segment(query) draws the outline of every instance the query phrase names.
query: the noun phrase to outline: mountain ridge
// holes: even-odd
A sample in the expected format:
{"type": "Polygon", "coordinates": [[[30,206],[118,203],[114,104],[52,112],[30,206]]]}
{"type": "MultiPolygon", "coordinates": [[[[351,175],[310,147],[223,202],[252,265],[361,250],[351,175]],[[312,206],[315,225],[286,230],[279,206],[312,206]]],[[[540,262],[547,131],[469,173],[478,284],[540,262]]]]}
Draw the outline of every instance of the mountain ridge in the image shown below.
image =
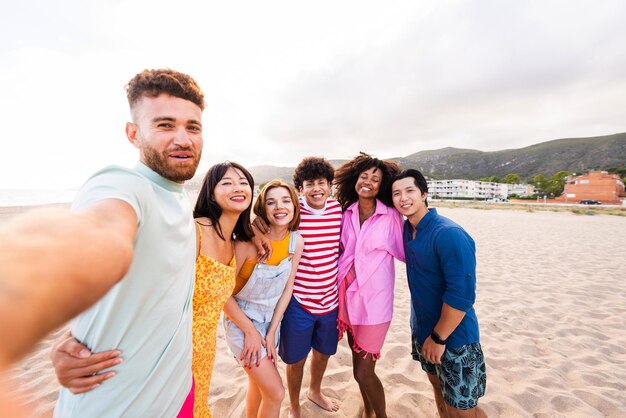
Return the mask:
{"type": "MultiPolygon", "coordinates": [[[[538,173],[548,177],[561,170],[565,170],[577,173],[583,173],[596,170],[605,170],[612,167],[626,166],[626,133],[617,133],[611,135],[555,139],[520,148],[489,151],[450,147],[432,150],[422,150],[403,157],[389,158],[398,163],[403,169],[412,168],[418,169],[428,177],[434,179],[450,179],[459,178],[477,180],[482,177],[497,176],[501,178],[510,173],[518,173],[521,179],[529,181],[538,173]]],[[[249,167],[257,185],[262,184],[274,178],[280,178],[291,184],[294,167],[276,167],[269,164],[249,167]]],[[[347,159],[328,159],[336,168],[347,161],[347,159]]],[[[201,184],[203,173],[198,183],[201,184]]]]}

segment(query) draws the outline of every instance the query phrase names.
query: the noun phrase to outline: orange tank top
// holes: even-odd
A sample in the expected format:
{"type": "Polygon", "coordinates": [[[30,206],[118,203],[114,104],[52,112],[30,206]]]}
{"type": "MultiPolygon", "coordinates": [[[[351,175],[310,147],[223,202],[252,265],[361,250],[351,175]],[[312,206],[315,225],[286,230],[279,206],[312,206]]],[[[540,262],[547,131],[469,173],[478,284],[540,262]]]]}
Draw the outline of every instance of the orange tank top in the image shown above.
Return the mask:
{"type": "MultiPolygon", "coordinates": [[[[272,254],[268,260],[266,260],[265,264],[275,266],[279,264],[284,259],[289,256],[288,250],[290,237],[290,233],[288,230],[285,236],[281,241],[275,241],[271,240],[272,254]]],[[[256,258],[251,260],[247,260],[242,266],[236,280],[236,284],[233,291],[233,295],[237,294],[244,287],[252,273],[257,262],[256,258]]]]}

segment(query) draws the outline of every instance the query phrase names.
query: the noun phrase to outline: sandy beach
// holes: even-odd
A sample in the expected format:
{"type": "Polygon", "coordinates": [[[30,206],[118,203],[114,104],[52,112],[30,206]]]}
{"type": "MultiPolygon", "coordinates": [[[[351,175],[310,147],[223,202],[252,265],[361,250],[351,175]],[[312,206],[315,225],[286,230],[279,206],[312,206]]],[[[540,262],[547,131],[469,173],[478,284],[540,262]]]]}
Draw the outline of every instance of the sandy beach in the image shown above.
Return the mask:
{"type": "MultiPolygon", "coordinates": [[[[580,215],[569,212],[531,212],[523,210],[484,210],[465,208],[442,208],[439,213],[461,224],[474,238],[477,244],[478,282],[476,309],[481,329],[481,338],[487,364],[487,393],[480,403],[490,417],[622,417],[626,414],[626,256],[624,249],[626,233],[626,216],[580,215]]],[[[393,321],[376,370],[385,387],[389,417],[435,417],[436,411],[430,386],[418,363],[410,358],[409,299],[404,264],[397,263],[396,295],[393,321]]],[[[60,330],[41,343],[31,355],[10,371],[8,385],[20,399],[34,409],[36,416],[51,416],[58,388],[48,359],[51,343],[60,330]]],[[[350,352],[346,341],[340,341],[338,354],[331,358],[323,385],[326,394],[338,400],[341,409],[335,413],[322,411],[305,398],[308,384],[308,366],[305,375],[301,399],[304,417],[360,417],[361,400],[358,387],[352,376],[350,352]]],[[[218,352],[212,383],[210,402],[214,417],[244,417],[246,377],[229,356],[220,330],[218,337],[218,352]]],[[[25,208],[0,208],[0,222],[8,219],[25,208]]],[[[288,403],[285,399],[281,416],[287,416],[288,403]]],[[[280,368],[284,381],[284,364],[280,368]]]]}

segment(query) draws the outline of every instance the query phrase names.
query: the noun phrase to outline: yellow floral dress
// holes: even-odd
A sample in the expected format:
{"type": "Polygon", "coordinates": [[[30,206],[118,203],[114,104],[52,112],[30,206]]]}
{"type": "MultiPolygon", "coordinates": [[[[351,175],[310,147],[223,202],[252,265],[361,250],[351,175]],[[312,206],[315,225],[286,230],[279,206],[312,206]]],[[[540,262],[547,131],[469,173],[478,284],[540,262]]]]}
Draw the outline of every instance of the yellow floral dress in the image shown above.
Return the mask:
{"type": "MultiPolygon", "coordinates": [[[[212,417],[208,404],[208,396],[212,371],[216,352],[216,331],[221,312],[226,301],[232,294],[236,279],[235,256],[231,260],[228,266],[200,253],[196,261],[196,273],[195,288],[193,298],[193,320],[192,324],[193,336],[193,346],[192,369],[195,382],[195,389],[194,418],[212,417]]],[[[201,227],[198,224],[198,232],[201,247],[202,239],[201,227]]]]}

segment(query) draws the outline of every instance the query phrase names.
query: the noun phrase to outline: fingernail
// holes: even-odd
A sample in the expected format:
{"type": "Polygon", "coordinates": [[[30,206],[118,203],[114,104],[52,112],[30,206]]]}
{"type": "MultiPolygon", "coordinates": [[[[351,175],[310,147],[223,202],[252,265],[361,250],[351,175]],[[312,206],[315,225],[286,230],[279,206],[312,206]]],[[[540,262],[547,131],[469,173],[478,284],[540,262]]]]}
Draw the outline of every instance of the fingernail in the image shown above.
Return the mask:
{"type": "Polygon", "coordinates": [[[86,358],[90,356],[90,351],[86,349],[81,349],[79,352],[79,356],[82,358],[86,358]]]}
{"type": "Polygon", "coordinates": [[[123,362],[123,359],[119,358],[117,359],[116,359],[114,364],[117,365],[123,362]]]}

